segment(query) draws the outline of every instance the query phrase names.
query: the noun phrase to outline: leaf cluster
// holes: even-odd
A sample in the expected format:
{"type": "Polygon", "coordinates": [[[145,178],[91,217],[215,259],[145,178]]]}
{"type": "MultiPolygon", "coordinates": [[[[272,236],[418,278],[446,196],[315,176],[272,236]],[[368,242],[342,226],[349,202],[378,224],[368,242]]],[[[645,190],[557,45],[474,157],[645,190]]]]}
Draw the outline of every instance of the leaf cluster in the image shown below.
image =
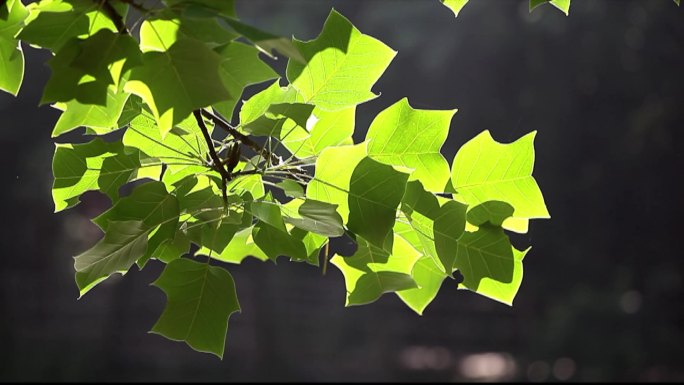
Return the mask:
{"type": "MultiPolygon", "coordinates": [[[[205,352],[223,355],[229,317],[240,309],[234,281],[223,263],[238,264],[248,257],[273,262],[283,258],[325,268],[329,260],[345,277],[347,306],[370,303],[391,292],[421,315],[445,282],[510,305],[522,281],[522,262],[527,250],[513,248],[507,232],[527,233],[529,220],[550,217],[534,176],[534,131],[510,144],[496,143],[487,130],[463,145],[451,162],[440,153],[456,110],[419,110],[403,98],[376,116],[362,142],[354,143],[356,107],[379,96],[371,90],[397,53],[379,40],[362,33],[340,14],[332,10],[317,39],[303,41],[276,36],[239,21],[232,1],[170,0],[151,5],[133,0],[42,0],[25,6],[20,0],[7,0],[0,8],[0,88],[16,95],[23,79],[23,44],[48,50],[54,55],[48,62],[52,72],[40,101],[63,111],[51,134],[62,139],[54,151],[52,193],[56,213],[76,206],[86,191],[98,191],[110,197],[112,206],[93,220],[104,236],[90,249],[75,257],[76,283],[82,296],[112,275],[157,261],[167,265],[154,284],[167,295],[167,306],[152,331],[205,352]],[[328,243],[335,237],[350,237],[359,247],[352,256],[330,255],[328,243]],[[268,63],[275,50],[288,58],[287,70],[279,75],[268,63]],[[244,88],[261,83],[260,92],[242,102],[244,88]],[[82,139],[67,140],[63,135],[84,127],[82,139]],[[134,183],[129,195],[122,187],[134,183]]],[[[456,10],[466,2],[444,1],[456,10]]]]}

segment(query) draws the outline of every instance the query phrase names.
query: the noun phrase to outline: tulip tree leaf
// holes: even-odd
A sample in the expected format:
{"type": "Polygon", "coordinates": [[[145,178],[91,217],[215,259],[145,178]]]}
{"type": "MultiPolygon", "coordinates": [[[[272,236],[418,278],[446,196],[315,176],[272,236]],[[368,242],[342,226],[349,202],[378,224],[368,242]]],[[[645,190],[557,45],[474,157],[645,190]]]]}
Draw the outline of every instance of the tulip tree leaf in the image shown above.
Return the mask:
{"type": "Polygon", "coordinates": [[[172,340],[184,341],[195,350],[214,354],[219,357],[223,357],[229,317],[240,309],[233,278],[225,269],[186,259],[178,259],[169,263],[160,276],[153,284],[161,289],[167,295],[167,305],[159,319],[152,328],[151,332],[161,335],[172,340]]]}
{"type": "Polygon", "coordinates": [[[196,109],[209,106],[230,97],[219,75],[220,56],[199,42],[188,38],[177,40],[166,52],[146,52],[143,56],[143,65],[132,69],[129,81],[125,85],[126,90],[139,96],[145,101],[152,111],[162,134],[168,133],[174,125],[183,121],[196,109]]]}
{"type": "Polygon", "coordinates": [[[377,96],[369,90],[389,65],[396,53],[381,42],[360,32],[345,18],[335,11],[331,12],[318,39],[307,42],[295,40],[295,44],[306,60],[306,65],[292,60],[288,63],[287,76],[293,86],[303,98],[303,102],[314,104],[324,110],[339,110],[348,108],[375,98],[377,96]]]}
{"type": "Polygon", "coordinates": [[[448,163],[440,151],[447,137],[451,120],[455,111],[439,111],[415,110],[409,104],[407,99],[402,99],[379,114],[372,123],[366,136],[368,143],[368,153],[370,157],[382,163],[410,168],[414,170],[409,178],[420,180],[427,191],[442,192],[449,178],[450,173],[448,163]]]}
{"type": "Polygon", "coordinates": [[[392,167],[377,162],[367,157],[358,164],[351,176],[349,192],[349,204],[350,212],[347,227],[353,232],[361,236],[377,247],[383,247],[385,241],[390,233],[395,222],[396,212],[405,191],[408,175],[397,171],[392,167]]]}
{"type": "Polygon", "coordinates": [[[525,219],[536,218],[550,218],[541,192],[532,174],[534,163],[534,151],[533,142],[536,132],[531,133],[510,144],[502,144],[495,141],[487,130],[464,145],[458,152],[453,162],[451,182],[458,193],[457,198],[472,206],[494,200],[509,203],[514,209],[513,218],[525,219]]]}

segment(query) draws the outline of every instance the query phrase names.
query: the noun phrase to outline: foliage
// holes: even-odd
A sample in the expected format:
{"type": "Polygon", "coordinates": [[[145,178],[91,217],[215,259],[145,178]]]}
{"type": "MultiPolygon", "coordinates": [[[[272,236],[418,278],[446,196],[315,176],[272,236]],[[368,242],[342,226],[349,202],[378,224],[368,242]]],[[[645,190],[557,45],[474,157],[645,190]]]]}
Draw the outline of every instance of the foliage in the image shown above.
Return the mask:
{"type": "MultiPolygon", "coordinates": [[[[550,217],[534,176],[534,132],[508,144],[496,143],[487,130],[462,146],[451,163],[440,153],[456,110],[418,110],[404,98],[378,114],[361,143],[353,142],[356,106],[379,96],[371,90],[397,53],[380,41],[359,31],[342,15],[332,10],[318,38],[308,41],[278,37],[245,24],[237,19],[233,1],[168,0],[154,8],[133,0],[43,0],[26,5],[19,0],[7,0],[0,7],[0,88],[16,96],[23,80],[24,61],[21,42],[53,53],[48,63],[52,71],[41,101],[63,111],[51,134],[66,141],[56,145],[53,163],[54,185],[52,192],[56,213],[76,206],[83,192],[99,191],[111,198],[112,207],[92,220],[105,234],[92,248],[75,257],[76,283],[82,296],[113,274],[158,261],[167,265],[155,284],[167,295],[167,307],[151,331],[187,343],[194,349],[223,356],[229,316],[241,309],[231,274],[215,262],[238,264],[248,257],[274,262],[284,257],[327,269],[328,260],[344,274],[347,306],[370,303],[391,292],[421,315],[445,282],[510,305],[522,282],[522,261],[528,251],[512,247],[507,231],[527,233],[529,220],[550,217]],[[334,237],[350,237],[359,247],[352,256],[329,256],[328,243],[334,237]],[[277,74],[267,63],[274,50],[289,58],[285,74],[277,74]],[[245,87],[263,84],[255,95],[240,103],[245,87]],[[85,141],[74,135],[61,136],[84,127],[85,141]]],[[[456,14],[467,1],[443,0],[456,14]]],[[[567,11],[570,1],[553,0],[553,4],[567,11]]]]}

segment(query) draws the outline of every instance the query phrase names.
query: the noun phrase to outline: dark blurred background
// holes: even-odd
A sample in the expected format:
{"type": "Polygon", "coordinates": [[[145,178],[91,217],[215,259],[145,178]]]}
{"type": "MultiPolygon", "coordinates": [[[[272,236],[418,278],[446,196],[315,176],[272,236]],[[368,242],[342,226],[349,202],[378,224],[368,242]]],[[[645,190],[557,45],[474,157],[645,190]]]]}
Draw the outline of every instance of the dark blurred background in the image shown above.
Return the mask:
{"type": "Polygon", "coordinates": [[[100,234],[88,220],[106,208],[108,200],[89,193],[84,204],[55,216],[50,195],[53,144],[49,135],[59,113],[48,107],[36,108],[49,72],[45,53],[27,48],[27,77],[18,99],[0,94],[0,173],[2,201],[0,287],[0,380],[208,381],[481,380],[563,381],[684,380],[684,265],[682,245],[684,146],[684,8],[677,8],[671,0],[573,0],[570,18],[547,6],[529,14],[526,0],[475,0],[456,18],[435,0],[325,0],[292,1],[241,0],[241,17],[268,30],[305,39],[316,37],[332,5],[362,29],[400,52],[374,90],[383,96],[359,108],[358,127],[365,130],[375,114],[407,95],[415,108],[459,109],[444,151],[451,160],[458,147],[484,129],[490,129],[497,140],[506,142],[538,129],[536,175],[553,219],[533,222],[529,235],[515,238],[517,247],[534,246],[525,260],[525,280],[512,308],[446,285],[423,317],[416,316],[392,294],[371,305],[345,309],[343,276],[333,267],[326,276],[307,265],[282,262],[277,266],[252,260],[232,267],[243,312],[231,318],[224,361],[147,333],[164,307],[164,293],[149,285],[162,270],[159,264],[109,280],[78,302],[71,257],[91,246],[100,234]]]}

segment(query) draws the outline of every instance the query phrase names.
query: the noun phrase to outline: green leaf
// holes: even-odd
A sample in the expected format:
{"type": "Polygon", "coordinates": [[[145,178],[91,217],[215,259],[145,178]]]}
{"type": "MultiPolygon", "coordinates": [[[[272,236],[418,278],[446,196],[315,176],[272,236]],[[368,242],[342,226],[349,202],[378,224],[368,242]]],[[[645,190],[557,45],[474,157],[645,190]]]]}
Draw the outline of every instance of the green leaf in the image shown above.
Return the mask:
{"type": "Polygon", "coordinates": [[[306,158],[320,155],[325,148],[337,146],[353,145],[352,135],[355,127],[355,106],[341,111],[325,111],[318,108],[314,109],[312,115],[314,121],[313,128],[306,127],[308,130],[298,126],[289,128],[283,138],[282,142],[287,149],[298,158],[306,158]]]}
{"type": "Polygon", "coordinates": [[[476,226],[481,226],[482,224],[489,223],[495,226],[502,226],[505,219],[513,215],[514,210],[512,206],[505,202],[493,201],[488,201],[474,207],[467,212],[467,221],[476,226]]]}
{"type": "Polygon", "coordinates": [[[219,73],[222,80],[230,95],[230,98],[214,105],[214,108],[221,114],[229,119],[233,117],[233,111],[237,102],[245,87],[249,85],[260,83],[278,77],[277,73],[261,60],[258,55],[258,50],[251,46],[237,42],[233,42],[221,48],[217,51],[221,57],[221,61],[219,73]]]}
{"type": "Polygon", "coordinates": [[[421,181],[426,190],[436,192],[442,192],[450,176],[449,165],[440,151],[447,137],[451,120],[456,110],[441,111],[415,110],[409,104],[408,100],[404,98],[379,114],[372,123],[366,136],[369,156],[379,162],[390,165],[402,166],[413,169],[410,180],[416,179],[421,181]]]}
{"type": "Polygon", "coordinates": [[[106,102],[104,106],[93,104],[83,104],[75,100],[70,101],[66,103],[66,110],[62,113],[55,126],[52,133],[53,138],[82,126],[89,128],[91,132],[102,135],[120,128],[119,121],[130,95],[123,92],[116,93],[110,86],[107,90],[106,102]]]}
{"type": "Polygon", "coordinates": [[[173,126],[187,118],[194,110],[205,107],[224,100],[230,97],[219,76],[220,56],[197,40],[184,38],[177,41],[166,52],[148,52],[143,55],[143,66],[135,67],[131,72],[130,78],[125,87],[126,91],[133,93],[141,97],[151,109],[161,131],[163,135],[169,132],[173,126]]]}
{"type": "MultiPolygon", "coordinates": [[[[102,29],[108,29],[116,33],[117,29],[112,20],[100,11],[99,3],[86,0],[43,0],[29,5],[30,16],[26,21],[26,26],[17,37],[30,44],[57,52],[64,46],[66,42],[75,37],[86,37],[102,29]]],[[[122,17],[126,14],[127,5],[119,3],[112,3],[122,17]]]]}
{"type": "MultiPolygon", "coordinates": [[[[530,11],[531,11],[538,6],[542,4],[548,3],[553,5],[562,11],[567,15],[569,14],[569,11],[571,0],[530,0],[530,4],[529,7],[530,11]]],[[[677,1],[679,0],[674,0],[677,1]]]]}
{"type": "Polygon", "coordinates": [[[418,287],[416,288],[401,290],[396,293],[403,302],[418,314],[422,315],[427,306],[433,301],[442,285],[443,282],[447,275],[443,272],[434,260],[428,256],[422,256],[415,264],[411,273],[411,276],[416,283],[418,287]]]}
{"type": "Polygon", "coordinates": [[[185,341],[189,346],[198,351],[211,353],[223,358],[229,317],[240,310],[233,278],[225,269],[186,259],[177,259],[168,264],[160,276],[153,284],[161,289],[167,295],[167,305],[158,321],[153,327],[151,332],[161,335],[172,340],[185,341]]]}
{"type": "Polygon", "coordinates": [[[261,221],[253,227],[252,235],[254,242],[274,263],[279,256],[287,256],[295,260],[307,260],[308,256],[306,247],[302,240],[291,235],[287,230],[283,231],[280,227],[275,227],[265,222],[261,221]]]}
{"type": "Polygon", "coordinates": [[[288,215],[284,218],[286,222],[291,224],[303,230],[328,237],[338,237],[344,235],[344,230],[342,218],[336,211],[337,205],[318,201],[311,199],[307,199],[303,201],[291,201],[297,203],[297,215],[288,215]]]}
{"type": "Polygon", "coordinates": [[[225,262],[239,264],[246,258],[250,256],[262,261],[268,260],[269,258],[254,242],[252,235],[253,227],[249,227],[235,233],[229,244],[226,247],[220,254],[212,254],[212,258],[225,262]]]}
{"type": "Polygon", "coordinates": [[[222,46],[229,43],[239,36],[235,33],[225,28],[218,23],[215,18],[210,18],[206,17],[198,18],[188,17],[184,14],[179,14],[169,10],[165,10],[146,20],[141,24],[140,33],[140,45],[143,51],[158,51],[162,52],[167,51],[179,38],[191,38],[202,42],[212,48],[222,46]]]}
{"type": "Polygon", "coordinates": [[[443,4],[449,8],[454,12],[455,16],[458,16],[462,8],[467,4],[469,0],[441,0],[443,4]]]}
{"type": "Polygon", "coordinates": [[[241,126],[246,126],[263,116],[267,113],[271,105],[287,103],[295,103],[298,97],[295,89],[288,87],[281,87],[278,79],[272,83],[269,87],[258,93],[253,96],[244,103],[239,114],[241,126]]]}
{"type": "Polygon", "coordinates": [[[495,141],[487,130],[464,145],[457,153],[452,168],[452,183],[459,195],[455,197],[471,206],[476,206],[482,203],[493,200],[505,202],[514,207],[513,219],[550,218],[542,194],[532,174],[534,163],[534,150],[533,143],[536,132],[531,133],[510,144],[502,144],[495,141]]]}
{"type": "Polygon", "coordinates": [[[119,82],[124,74],[129,70],[134,67],[142,64],[142,54],[137,42],[130,36],[117,33],[105,29],[99,31],[80,43],[80,52],[72,62],[71,67],[81,70],[84,74],[89,75],[106,84],[113,84],[118,88],[119,82]]]}
{"type": "Polygon", "coordinates": [[[82,296],[98,283],[112,274],[117,273],[125,273],[145,252],[147,248],[147,237],[149,229],[142,221],[109,222],[104,238],[97,243],[94,247],[80,255],[75,257],[76,282],[82,296]]]}
{"type": "Polygon", "coordinates": [[[388,66],[397,53],[378,40],[359,32],[345,17],[333,10],[327,20],[321,33],[317,39],[307,42],[295,40],[295,44],[306,60],[306,65],[292,60],[288,63],[287,76],[293,86],[303,98],[303,102],[314,104],[321,109],[334,111],[349,108],[377,97],[370,90],[388,66]]]}
{"type": "Polygon", "coordinates": [[[479,292],[480,283],[485,277],[501,283],[511,283],[513,278],[514,262],[513,250],[509,240],[502,228],[486,224],[481,226],[475,233],[466,232],[459,238],[457,252],[454,267],[462,272],[464,279],[463,285],[472,291],[479,292]]]}
{"type": "Polygon", "coordinates": [[[0,35],[0,89],[16,96],[22,84],[24,72],[24,58],[22,49],[18,42],[13,39],[8,39],[0,35]]]}
{"type": "Polygon", "coordinates": [[[52,74],[45,87],[40,103],[43,104],[57,102],[68,102],[74,99],[84,104],[92,104],[105,105],[107,98],[107,91],[110,85],[106,82],[98,80],[84,73],[82,70],[72,66],[72,64],[81,53],[81,40],[74,39],[67,42],[64,46],[53,58],[48,61],[52,74]]]}
{"type": "Polygon", "coordinates": [[[249,134],[256,136],[271,136],[277,138],[282,138],[281,132],[285,129],[282,127],[291,127],[288,129],[293,129],[296,127],[306,130],[308,120],[314,108],[313,105],[298,103],[281,103],[279,104],[271,104],[265,114],[253,121],[242,125],[242,129],[249,134]]]}
{"type": "MultiPolygon", "coordinates": [[[[207,169],[198,161],[202,154],[208,153],[208,148],[200,129],[194,118],[190,117],[182,122],[178,126],[165,136],[163,136],[153,117],[148,112],[144,112],[132,121],[123,138],[123,143],[127,146],[137,148],[142,152],[146,162],[163,162],[168,164],[168,173],[176,173],[182,170],[188,169],[192,172],[200,172],[207,169]]],[[[208,131],[213,133],[213,125],[208,125],[208,131]]]]}
{"type": "Polygon", "coordinates": [[[448,201],[441,206],[438,216],[435,218],[433,230],[434,236],[435,249],[445,271],[449,273],[453,271],[456,258],[459,239],[464,233],[466,225],[466,206],[455,201],[448,201]]]}
{"type": "Polygon", "coordinates": [[[108,223],[132,220],[140,221],[146,226],[152,228],[164,224],[170,223],[174,224],[178,222],[179,210],[179,203],[175,196],[168,193],[165,184],[161,182],[154,181],[138,185],[130,195],[117,201],[114,206],[94,219],[92,221],[105,231],[108,231],[108,223]]]}
{"type": "Polygon", "coordinates": [[[286,179],[276,184],[278,188],[279,188],[288,196],[294,198],[301,198],[305,197],[304,188],[297,182],[290,179],[286,179]]]}
{"type": "Polygon", "coordinates": [[[126,156],[123,145],[119,142],[106,142],[98,138],[85,144],[57,144],[55,154],[53,158],[53,166],[54,182],[52,192],[56,212],[75,206],[79,202],[78,197],[87,191],[102,190],[111,191],[118,188],[117,182],[125,183],[129,181],[159,174],[159,165],[150,165],[136,169],[132,169],[125,165],[117,169],[114,164],[110,164],[104,175],[101,170],[106,159],[113,156],[126,156]],[[108,178],[107,175],[123,174],[131,172],[128,180],[119,179],[115,180],[108,178]]]}
{"type": "Polygon", "coordinates": [[[366,158],[367,151],[367,147],[366,143],[351,146],[329,147],[322,151],[316,162],[315,173],[315,177],[309,184],[306,191],[307,198],[338,205],[337,211],[340,215],[345,223],[349,220],[349,204],[348,199],[350,183],[352,174],[359,163],[362,159],[366,158]]]}
{"type": "Polygon", "coordinates": [[[140,259],[139,263],[142,267],[151,258],[156,258],[158,254],[158,248],[162,245],[173,240],[176,235],[180,212],[178,199],[167,192],[165,185],[161,182],[149,182],[136,187],[130,195],[116,202],[114,206],[93,220],[96,224],[106,232],[110,231],[108,225],[114,222],[134,220],[143,222],[150,235],[146,252],[140,259]]]}
{"type": "Polygon", "coordinates": [[[11,0],[0,6],[0,89],[10,93],[16,96],[22,84],[24,72],[24,58],[22,49],[20,44],[14,37],[24,25],[24,21],[29,13],[21,1],[15,0],[11,0]]]}
{"type": "Polygon", "coordinates": [[[416,288],[417,286],[410,274],[421,255],[409,243],[399,236],[394,236],[392,253],[372,245],[359,238],[357,251],[352,257],[345,257],[335,255],[330,262],[340,270],[344,276],[347,294],[346,299],[346,306],[367,304],[375,301],[384,293],[416,288]]]}
{"type": "MultiPolygon", "coordinates": [[[[322,249],[329,241],[328,237],[326,236],[306,231],[300,228],[291,228],[291,234],[296,238],[301,240],[305,246],[307,254],[306,262],[313,266],[320,267],[320,253],[322,249]]],[[[296,261],[300,260],[293,260],[296,261]]]]}
{"type": "Polygon", "coordinates": [[[516,295],[521,285],[523,276],[523,259],[530,249],[519,251],[513,248],[512,250],[514,262],[513,267],[513,275],[510,282],[502,282],[488,278],[482,278],[477,289],[477,293],[484,296],[511,306],[516,295]]]}
{"type": "Polygon", "coordinates": [[[349,219],[347,223],[348,229],[364,238],[371,244],[377,247],[382,247],[391,232],[394,225],[397,209],[405,192],[408,175],[397,171],[393,167],[379,163],[368,157],[360,161],[351,175],[349,194],[349,219]]]}

